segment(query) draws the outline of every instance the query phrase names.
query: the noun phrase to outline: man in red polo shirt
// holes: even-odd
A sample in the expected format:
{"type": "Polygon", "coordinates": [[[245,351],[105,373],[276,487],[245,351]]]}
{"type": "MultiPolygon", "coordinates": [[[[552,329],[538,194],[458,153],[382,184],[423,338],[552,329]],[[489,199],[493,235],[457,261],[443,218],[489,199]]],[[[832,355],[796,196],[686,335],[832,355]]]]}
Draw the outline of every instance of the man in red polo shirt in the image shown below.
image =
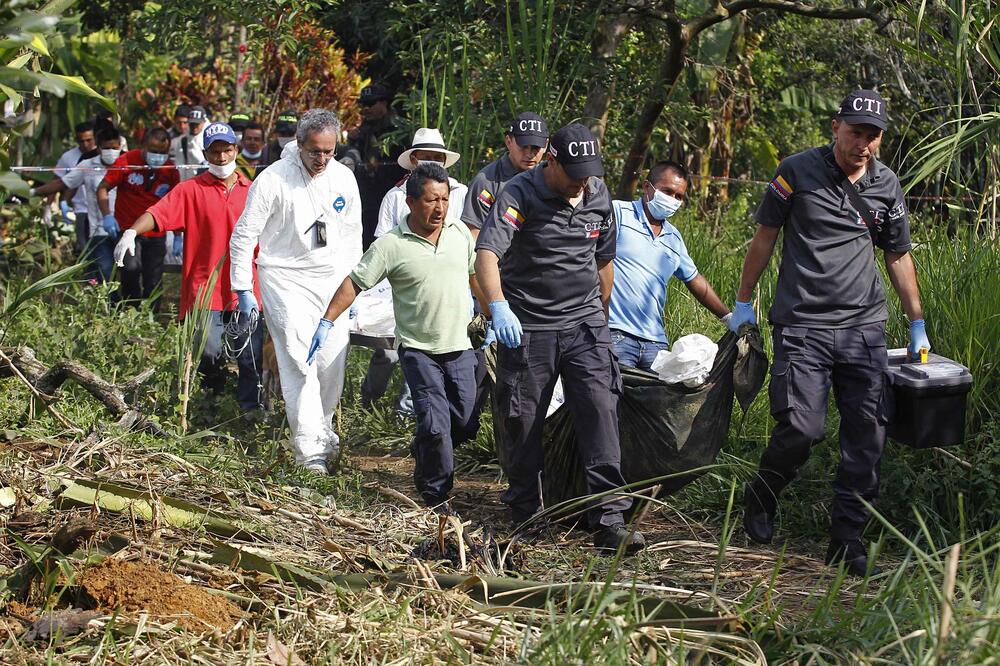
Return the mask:
{"type": "MultiPolygon", "coordinates": [[[[161,200],[179,181],[179,173],[168,157],[170,142],[168,133],[160,127],[147,131],[141,148],[125,152],[111,165],[97,189],[97,202],[103,219],[102,224],[110,237],[115,238],[124,230],[131,228],[135,222],[147,209],[161,200]],[[116,189],[116,199],[113,214],[109,202],[110,189],[116,189]]],[[[165,253],[165,231],[149,233],[138,240],[137,251],[124,260],[121,281],[121,298],[128,301],[149,298],[161,283],[165,253]]],[[[153,304],[153,310],[158,311],[160,302],[158,298],[153,304]]]]}
{"type": "MultiPolygon", "coordinates": [[[[123,234],[115,249],[115,259],[120,266],[135,252],[137,235],[168,232],[184,233],[180,309],[181,320],[196,307],[203,307],[209,311],[206,329],[199,334],[205,341],[199,369],[205,386],[218,396],[225,387],[225,360],[222,356],[223,332],[237,311],[237,300],[230,284],[229,243],[233,228],[245,208],[250,181],[237,170],[238,141],[231,127],[224,123],[212,123],[204,131],[204,153],[209,165],[207,171],[182,183],[146,211],[123,234]]],[[[240,351],[237,357],[239,372],[237,402],[244,411],[259,409],[258,385],[261,368],[263,327],[257,326],[250,331],[244,326],[239,336],[230,343],[240,351]]],[[[261,303],[259,291],[255,295],[261,303]]]]}

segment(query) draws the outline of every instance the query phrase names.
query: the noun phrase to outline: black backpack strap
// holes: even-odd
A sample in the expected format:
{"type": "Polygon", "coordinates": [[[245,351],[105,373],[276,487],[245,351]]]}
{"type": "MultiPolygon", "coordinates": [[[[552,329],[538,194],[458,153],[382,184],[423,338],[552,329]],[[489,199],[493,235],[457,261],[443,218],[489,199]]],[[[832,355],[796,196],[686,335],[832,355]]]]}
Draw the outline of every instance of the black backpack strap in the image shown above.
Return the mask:
{"type": "Polygon", "coordinates": [[[840,182],[840,185],[846,194],[852,206],[859,214],[867,226],[871,236],[872,242],[874,245],[878,231],[876,221],[869,208],[853,183],[852,184],[845,175],[840,182]]]}

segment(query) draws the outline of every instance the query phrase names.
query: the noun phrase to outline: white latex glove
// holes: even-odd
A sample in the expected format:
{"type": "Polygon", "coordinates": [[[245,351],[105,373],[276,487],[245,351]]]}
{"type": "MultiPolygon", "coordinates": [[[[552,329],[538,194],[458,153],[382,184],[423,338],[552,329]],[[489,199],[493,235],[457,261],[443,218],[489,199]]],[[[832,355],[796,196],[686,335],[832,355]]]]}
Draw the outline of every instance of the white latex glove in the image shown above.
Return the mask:
{"type": "Polygon", "coordinates": [[[122,236],[116,245],[113,254],[115,262],[119,267],[123,267],[126,254],[135,256],[135,246],[136,232],[132,229],[128,229],[123,232],[122,236]]]}

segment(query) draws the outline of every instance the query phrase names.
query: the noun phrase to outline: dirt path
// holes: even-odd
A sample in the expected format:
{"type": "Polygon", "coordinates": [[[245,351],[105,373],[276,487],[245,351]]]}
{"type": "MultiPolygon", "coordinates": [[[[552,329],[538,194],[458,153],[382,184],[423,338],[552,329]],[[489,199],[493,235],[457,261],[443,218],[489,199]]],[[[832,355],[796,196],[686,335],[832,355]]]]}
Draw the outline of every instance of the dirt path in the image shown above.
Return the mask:
{"type": "MultiPolygon", "coordinates": [[[[749,543],[737,524],[724,548],[720,548],[722,525],[696,523],[669,509],[669,505],[651,510],[643,521],[642,529],[649,545],[644,553],[623,563],[618,578],[671,586],[714,595],[725,605],[740,603],[762,586],[767,587],[774,576],[773,589],[766,594],[767,607],[758,610],[796,615],[811,611],[814,596],[825,592],[835,572],[822,562],[824,544],[804,539],[792,539],[766,546],[749,543]],[[780,562],[780,570],[775,578],[774,571],[780,562]]],[[[497,476],[475,472],[456,475],[453,503],[464,519],[502,531],[511,529],[505,509],[499,498],[503,485],[497,476]]],[[[544,579],[562,579],[580,572],[567,571],[567,565],[590,553],[588,535],[584,530],[552,529],[531,545],[525,573],[544,579]]],[[[399,491],[412,498],[419,498],[412,483],[413,460],[403,452],[384,454],[370,452],[352,453],[348,465],[360,471],[368,482],[399,491]]],[[[851,581],[843,587],[845,602],[852,596],[859,582],[851,581]]]]}

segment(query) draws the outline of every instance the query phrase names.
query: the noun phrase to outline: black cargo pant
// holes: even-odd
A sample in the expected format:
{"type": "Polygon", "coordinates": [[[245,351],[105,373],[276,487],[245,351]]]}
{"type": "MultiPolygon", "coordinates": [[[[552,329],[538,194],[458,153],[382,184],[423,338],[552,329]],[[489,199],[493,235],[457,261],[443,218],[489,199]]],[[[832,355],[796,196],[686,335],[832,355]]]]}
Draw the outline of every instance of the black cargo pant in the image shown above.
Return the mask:
{"type": "Polygon", "coordinates": [[[88,217],[88,213],[76,213],[74,225],[75,237],[75,249],[78,256],[84,255],[90,236],[90,230],[88,217]]]}
{"type": "MultiPolygon", "coordinates": [[[[612,348],[608,326],[582,324],[565,330],[551,331],[524,331],[520,347],[513,349],[498,344],[497,371],[497,407],[504,412],[494,414],[495,419],[504,419],[508,441],[504,442],[509,487],[500,497],[519,517],[528,517],[540,506],[539,488],[544,459],[542,439],[546,411],[557,379],[562,376],[566,403],[572,415],[588,494],[600,493],[626,484],[621,473],[617,407],[621,389],[621,379],[612,348]]],[[[623,514],[631,505],[631,499],[619,496],[603,497],[588,513],[592,528],[623,524],[623,514]]]]}
{"type": "MultiPolygon", "coordinates": [[[[120,272],[121,288],[121,299],[125,301],[136,301],[150,297],[161,285],[166,247],[165,237],[137,237],[134,255],[126,253],[124,260],[124,265],[120,272]]],[[[159,297],[151,304],[154,312],[159,312],[159,297]]]]}
{"type": "Polygon", "coordinates": [[[892,406],[891,386],[887,376],[887,354],[883,322],[837,330],[774,325],[774,357],[769,391],[772,416],[777,422],[761,460],[759,474],[751,488],[766,509],[773,513],[777,496],[795,477],[798,470],[808,459],[811,446],[823,439],[829,391],[832,385],[841,419],[839,438],[841,458],[833,486],[834,496],[831,514],[831,538],[850,541],[859,538],[870,513],[861,500],[871,503],[878,497],[880,464],[886,438],[886,429],[892,406]]]}
{"type": "Polygon", "coordinates": [[[405,380],[411,388],[417,428],[410,447],[415,460],[414,484],[426,504],[435,505],[447,499],[452,488],[454,475],[454,448],[474,436],[479,424],[472,419],[476,391],[475,376],[476,358],[472,350],[467,350],[441,354],[429,354],[419,350],[400,347],[399,358],[405,380]]]}

